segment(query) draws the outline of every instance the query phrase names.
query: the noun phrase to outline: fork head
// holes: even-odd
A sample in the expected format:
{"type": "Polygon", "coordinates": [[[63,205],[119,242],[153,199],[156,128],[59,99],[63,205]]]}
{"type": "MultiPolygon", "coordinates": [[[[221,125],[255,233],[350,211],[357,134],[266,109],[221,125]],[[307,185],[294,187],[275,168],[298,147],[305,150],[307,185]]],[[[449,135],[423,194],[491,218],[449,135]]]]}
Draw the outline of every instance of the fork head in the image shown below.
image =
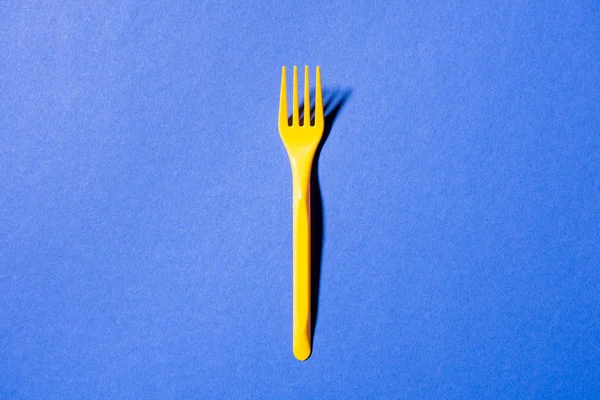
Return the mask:
{"type": "Polygon", "coordinates": [[[279,120],[278,124],[280,135],[289,153],[293,152],[296,150],[316,149],[323,135],[324,125],[324,118],[322,96],[320,72],[320,67],[316,67],[315,101],[314,114],[314,122],[311,126],[311,105],[309,89],[309,67],[305,65],[304,93],[304,100],[303,125],[300,124],[298,93],[298,78],[297,67],[294,65],[293,76],[293,100],[292,121],[290,126],[288,120],[287,94],[286,87],[286,67],[282,67],[282,75],[280,99],[279,120]]]}

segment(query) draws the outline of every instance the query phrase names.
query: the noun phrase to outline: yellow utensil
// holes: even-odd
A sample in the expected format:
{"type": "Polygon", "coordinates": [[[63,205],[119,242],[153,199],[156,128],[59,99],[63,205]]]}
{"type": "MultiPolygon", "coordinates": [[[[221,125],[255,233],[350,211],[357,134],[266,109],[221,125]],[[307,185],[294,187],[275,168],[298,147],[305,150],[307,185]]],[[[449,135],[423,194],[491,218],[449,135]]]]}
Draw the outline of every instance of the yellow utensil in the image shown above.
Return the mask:
{"type": "Polygon", "coordinates": [[[310,178],[314,155],[324,131],[324,118],[321,87],[320,68],[316,66],[316,76],[314,118],[314,124],[311,126],[311,109],[309,89],[309,79],[308,66],[305,67],[304,103],[303,124],[300,125],[298,93],[298,77],[296,65],[293,71],[293,99],[292,122],[290,127],[288,120],[287,94],[286,87],[286,70],[285,65],[282,70],[279,117],[279,131],[289,157],[293,176],[293,352],[296,358],[302,361],[310,356],[312,343],[311,308],[311,248],[310,213],[310,178]]]}

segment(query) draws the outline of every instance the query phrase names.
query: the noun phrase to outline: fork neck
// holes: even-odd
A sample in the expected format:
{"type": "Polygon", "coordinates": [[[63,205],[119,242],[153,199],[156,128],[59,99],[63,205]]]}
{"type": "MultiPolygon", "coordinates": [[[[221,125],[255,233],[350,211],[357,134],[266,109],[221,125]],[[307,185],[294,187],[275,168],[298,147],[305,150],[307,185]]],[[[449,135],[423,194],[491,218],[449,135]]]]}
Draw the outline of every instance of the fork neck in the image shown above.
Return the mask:
{"type": "Polygon", "coordinates": [[[314,154],[296,154],[295,156],[290,155],[290,162],[292,171],[294,192],[295,197],[303,197],[309,193],[309,188],[314,154]]]}

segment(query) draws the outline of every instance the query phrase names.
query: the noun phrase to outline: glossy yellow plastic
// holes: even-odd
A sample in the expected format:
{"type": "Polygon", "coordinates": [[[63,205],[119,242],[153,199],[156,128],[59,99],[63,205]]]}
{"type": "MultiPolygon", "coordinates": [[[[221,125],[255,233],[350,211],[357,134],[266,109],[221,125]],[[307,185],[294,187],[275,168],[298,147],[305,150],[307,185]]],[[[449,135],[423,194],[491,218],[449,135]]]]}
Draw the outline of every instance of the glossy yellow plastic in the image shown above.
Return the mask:
{"type": "Polygon", "coordinates": [[[294,66],[292,122],[289,126],[288,117],[286,82],[286,68],[282,67],[282,73],[279,116],[279,132],[287,151],[291,166],[293,178],[293,352],[296,358],[303,361],[310,357],[312,344],[311,307],[311,250],[310,213],[310,178],[315,151],[323,135],[324,121],[320,73],[320,68],[316,66],[316,75],[314,119],[314,124],[311,125],[311,109],[309,89],[309,79],[308,66],[305,66],[305,72],[303,124],[300,125],[298,98],[298,84],[297,67],[294,66]]]}

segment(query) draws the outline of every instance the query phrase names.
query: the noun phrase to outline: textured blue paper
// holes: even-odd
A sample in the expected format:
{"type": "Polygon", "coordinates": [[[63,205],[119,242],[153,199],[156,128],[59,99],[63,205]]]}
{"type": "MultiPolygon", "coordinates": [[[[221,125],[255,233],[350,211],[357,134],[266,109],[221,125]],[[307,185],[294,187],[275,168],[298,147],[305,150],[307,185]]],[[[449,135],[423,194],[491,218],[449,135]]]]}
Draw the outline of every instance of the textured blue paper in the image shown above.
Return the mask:
{"type": "Polygon", "coordinates": [[[0,393],[2,399],[340,398],[597,398],[600,388],[600,6],[597,1],[296,2],[49,2],[7,1],[0,6],[0,393]],[[276,127],[281,65],[322,66],[323,85],[331,95],[348,97],[339,109],[318,164],[323,229],[318,310],[313,356],[305,364],[294,360],[291,349],[291,171],[276,127]]]}

